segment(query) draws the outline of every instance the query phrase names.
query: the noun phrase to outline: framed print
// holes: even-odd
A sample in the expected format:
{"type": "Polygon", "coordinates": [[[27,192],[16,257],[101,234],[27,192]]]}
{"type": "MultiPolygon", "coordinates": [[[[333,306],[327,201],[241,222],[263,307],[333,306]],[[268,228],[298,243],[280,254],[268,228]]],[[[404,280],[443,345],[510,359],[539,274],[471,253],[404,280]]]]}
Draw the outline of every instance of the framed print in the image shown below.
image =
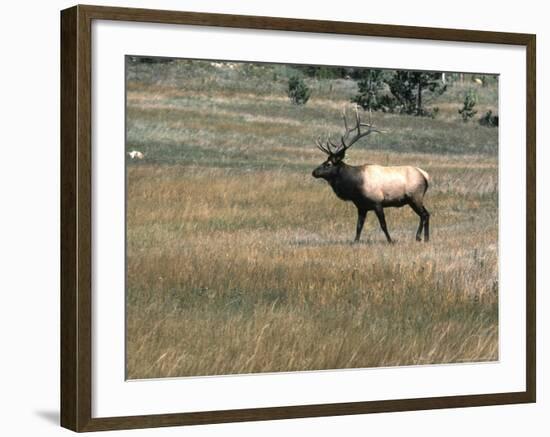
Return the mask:
{"type": "Polygon", "coordinates": [[[76,6],[61,12],[61,425],[76,432],[535,402],[535,35],[89,6],[76,6]]]}

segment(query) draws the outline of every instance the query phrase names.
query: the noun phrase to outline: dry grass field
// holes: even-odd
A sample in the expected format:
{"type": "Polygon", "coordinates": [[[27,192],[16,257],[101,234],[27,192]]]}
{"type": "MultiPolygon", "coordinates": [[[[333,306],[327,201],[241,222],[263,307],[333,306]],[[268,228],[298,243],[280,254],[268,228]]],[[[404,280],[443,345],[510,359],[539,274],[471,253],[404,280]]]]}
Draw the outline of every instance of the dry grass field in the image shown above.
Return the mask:
{"type": "MultiPolygon", "coordinates": [[[[311,177],[311,171],[325,159],[314,146],[314,138],[323,133],[341,133],[340,111],[355,92],[353,80],[312,81],[312,97],[305,107],[292,105],[286,96],[284,67],[224,66],[180,61],[164,64],[143,64],[129,61],[127,76],[127,151],[143,151],[144,160],[127,160],[127,378],[147,378],[488,361],[498,359],[498,129],[483,127],[476,122],[463,123],[456,111],[462,104],[461,90],[474,85],[460,83],[437,99],[440,112],[436,118],[374,113],[375,124],[388,133],[370,137],[350,150],[346,162],[420,166],[430,174],[431,183],[425,199],[431,214],[431,240],[428,244],[414,241],[418,218],[409,207],[385,209],[389,230],[397,244],[388,245],[373,213],[368,213],[361,244],[352,244],[357,216],[354,205],[338,200],[326,182],[311,177]]],[[[497,107],[496,86],[479,89],[479,111],[497,107]]]]}

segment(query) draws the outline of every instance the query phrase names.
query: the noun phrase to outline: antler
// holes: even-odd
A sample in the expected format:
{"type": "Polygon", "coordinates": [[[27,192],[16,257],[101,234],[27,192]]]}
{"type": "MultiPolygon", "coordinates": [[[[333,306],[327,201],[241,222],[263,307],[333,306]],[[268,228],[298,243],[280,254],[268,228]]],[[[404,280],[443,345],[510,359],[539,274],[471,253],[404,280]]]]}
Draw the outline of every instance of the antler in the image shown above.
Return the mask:
{"type": "Polygon", "coordinates": [[[316,144],[319,149],[328,155],[332,155],[338,152],[341,147],[341,146],[333,143],[328,135],[323,144],[323,143],[320,136],[316,140],[316,144]]]}
{"type": "Polygon", "coordinates": [[[321,137],[318,137],[316,140],[316,144],[319,149],[323,152],[328,155],[331,155],[332,153],[332,152],[328,143],[328,139],[326,142],[324,146],[321,141],[321,137]]]}
{"type": "Polygon", "coordinates": [[[357,105],[355,108],[355,123],[354,127],[350,128],[347,120],[345,108],[342,112],[342,116],[345,129],[345,133],[341,136],[340,143],[342,144],[334,144],[328,136],[323,144],[320,137],[317,138],[316,143],[317,147],[327,155],[333,155],[343,153],[361,138],[366,136],[373,132],[380,133],[384,132],[373,127],[371,120],[371,114],[369,110],[369,123],[362,123],[360,117],[357,105]],[[362,126],[368,129],[365,131],[361,130],[362,126]]]}
{"type": "Polygon", "coordinates": [[[361,122],[361,121],[357,106],[355,106],[355,120],[356,122],[353,128],[348,127],[345,108],[342,115],[346,132],[341,138],[341,147],[343,151],[344,151],[351,147],[355,142],[364,137],[374,132],[379,133],[383,132],[374,128],[371,121],[371,114],[369,110],[369,123],[365,123],[361,122]],[[361,127],[366,127],[368,131],[361,131],[361,127]],[[356,133],[351,139],[349,138],[351,134],[356,131],[356,133]]]}

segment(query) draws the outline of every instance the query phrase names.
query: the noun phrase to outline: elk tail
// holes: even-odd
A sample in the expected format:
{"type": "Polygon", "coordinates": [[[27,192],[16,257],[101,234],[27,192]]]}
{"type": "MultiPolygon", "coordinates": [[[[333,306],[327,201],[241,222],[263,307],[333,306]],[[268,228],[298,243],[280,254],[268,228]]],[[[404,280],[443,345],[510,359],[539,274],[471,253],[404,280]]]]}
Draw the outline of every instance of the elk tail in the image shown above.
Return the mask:
{"type": "Polygon", "coordinates": [[[429,185],[430,178],[427,172],[419,168],[416,169],[421,173],[425,181],[425,188],[424,192],[425,194],[427,190],[429,185]]]}

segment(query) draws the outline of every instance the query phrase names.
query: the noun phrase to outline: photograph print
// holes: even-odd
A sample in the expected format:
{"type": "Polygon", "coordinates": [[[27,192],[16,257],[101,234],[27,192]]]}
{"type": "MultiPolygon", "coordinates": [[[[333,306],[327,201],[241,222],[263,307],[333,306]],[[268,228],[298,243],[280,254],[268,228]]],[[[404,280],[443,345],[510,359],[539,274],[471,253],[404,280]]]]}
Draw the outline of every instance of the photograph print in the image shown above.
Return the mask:
{"type": "Polygon", "coordinates": [[[128,379],[203,376],[488,362],[499,360],[498,264],[499,186],[498,138],[499,78],[494,74],[264,63],[126,56],[126,375],[128,379]]]}

